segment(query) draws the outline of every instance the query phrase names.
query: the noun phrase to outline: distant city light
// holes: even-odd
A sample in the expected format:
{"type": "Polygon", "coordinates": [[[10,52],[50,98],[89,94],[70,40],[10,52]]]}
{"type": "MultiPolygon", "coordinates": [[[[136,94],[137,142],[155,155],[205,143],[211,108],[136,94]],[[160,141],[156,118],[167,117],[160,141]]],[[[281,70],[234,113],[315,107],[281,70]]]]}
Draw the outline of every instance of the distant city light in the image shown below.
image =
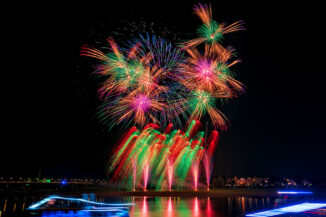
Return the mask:
{"type": "Polygon", "coordinates": [[[307,191],[278,191],[278,194],[313,194],[313,192],[307,191]]]}
{"type": "Polygon", "coordinates": [[[66,180],[62,180],[61,183],[63,185],[67,184],[67,181],[66,180]]]}
{"type": "Polygon", "coordinates": [[[251,214],[246,214],[246,216],[260,217],[267,216],[271,216],[280,215],[288,213],[297,213],[306,211],[311,210],[317,209],[319,208],[326,207],[326,203],[311,203],[305,202],[307,203],[303,203],[286,207],[260,212],[255,213],[251,214]]]}

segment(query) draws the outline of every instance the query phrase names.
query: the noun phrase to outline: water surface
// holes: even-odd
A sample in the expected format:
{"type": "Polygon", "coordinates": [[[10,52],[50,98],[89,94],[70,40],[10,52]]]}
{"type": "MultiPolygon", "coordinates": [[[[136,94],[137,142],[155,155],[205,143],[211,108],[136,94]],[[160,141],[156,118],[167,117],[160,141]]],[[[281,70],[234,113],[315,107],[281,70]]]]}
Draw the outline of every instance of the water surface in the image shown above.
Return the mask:
{"type": "MultiPolygon", "coordinates": [[[[310,201],[311,202],[316,201],[320,202],[321,198],[316,198],[312,195],[289,195],[282,195],[275,197],[216,197],[121,197],[117,198],[98,196],[95,195],[95,201],[100,202],[114,203],[123,202],[131,202],[136,205],[130,207],[129,216],[133,216],[138,217],[142,216],[147,217],[153,216],[182,217],[188,216],[205,217],[217,216],[224,217],[229,216],[233,217],[238,216],[245,216],[246,213],[252,213],[258,211],[262,211],[284,206],[310,201]]],[[[68,211],[54,211],[32,212],[27,212],[26,208],[32,204],[41,200],[46,196],[0,196],[0,217],[15,216],[56,217],[62,216],[63,217],[114,216],[112,213],[104,212],[68,211]]],[[[310,216],[316,216],[309,213],[302,213],[299,215],[310,216]]]]}

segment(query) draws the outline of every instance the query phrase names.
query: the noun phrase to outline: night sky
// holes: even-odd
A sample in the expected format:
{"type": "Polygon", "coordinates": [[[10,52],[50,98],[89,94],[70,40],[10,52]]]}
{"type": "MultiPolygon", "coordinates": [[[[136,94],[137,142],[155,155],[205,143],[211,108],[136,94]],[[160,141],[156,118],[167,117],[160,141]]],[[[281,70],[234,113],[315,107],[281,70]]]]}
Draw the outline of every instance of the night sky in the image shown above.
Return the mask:
{"type": "MultiPolygon", "coordinates": [[[[123,131],[117,127],[108,133],[108,127],[98,122],[96,114],[100,102],[96,93],[100,80],[93,75],[93,66],[98,62],[90,58],[80,56],[80,47],[86,44],[100,49],[106,45],[106,40],[113,32],[131,22],[145,21],[154,23],[155,28],[161,28],[163,24],[174,31],[179,38],[189,39],[196,34],[196,28],[202,23],[192,12],[195,1],[150,3],[141,1],[134,3],[122,2],[103,5],[76,5],[70,8],[56,7],[45,7],[41,12],[36,9],[22,14],[18,25],[11,25],[9,36],[12,47],[7,54],[9,69],[4,74],[12,73],[13,79],[6,84],[5,98],[7,103],[2,104],[6,110],[3,114],[5,130],[0,152],[1,158],[0,176],[37,176],[41,167],[43,176],[68,177],[105,177],[105,166],[111,150],[123,131]]],[[[230,23],[244,19],[246,30],[226,35],[223,45],[232,45],[243,62],[234,67],[236,78],[246,85],[246,93],[218,108],[229,118],[231,124],[227,131],[222,134],[215,154],[213,175],[238,176],[289,176],[300,175],[310,177],[325,176],[326,167],[325,110],[324,61],[325,53],[323,36],[321,32],[324,27],[320,6],[298,3],[286,5],[273,1],[273,3],[237,4],[233,2],[223,3],[212,1],[213,11],[213,18],[219,22],[230,23]]]]}

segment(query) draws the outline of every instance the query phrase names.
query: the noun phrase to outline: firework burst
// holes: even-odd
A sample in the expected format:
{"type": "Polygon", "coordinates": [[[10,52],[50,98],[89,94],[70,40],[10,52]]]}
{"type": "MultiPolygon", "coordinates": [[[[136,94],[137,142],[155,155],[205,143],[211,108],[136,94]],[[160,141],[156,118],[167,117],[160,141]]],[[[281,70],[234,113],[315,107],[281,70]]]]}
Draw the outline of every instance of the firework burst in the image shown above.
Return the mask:
{"type": "Polygon", "coordinates": [[[189,124],[194,119],[200,120],[206,115],[210,117],[212,124],[215,128],[226,129],[227,119],[217,107],[217,102],[236,97],[244,90],[244,85],[235,79],[231,67],[241,61],[239,59],[233,60],[234,54],[234,49],[230,47],[224,48],[221,44],[222,40],[226,34],[244,29],[242,20],[229,25],[219,23],[212,19],[212,6],[197,4],[194,9],[195,14],[200,18],[203,23],[197,30],[199,37],[184,43],[181,47],[160,36],[156,36],[151,28],[150,33],[146,32],[147,26],[142,24],[133,28],[141,30],[138,34],[134,32],[130,33],[132,40],[125,40],[123,47],[119,47],[112,37],[108,39],[109,51],[105,53],[97,49],[84,46],[81,51],[81,55],[95,58],[103,62],[96,67],[95,73],[105,79],[98,91],[100,99],[104,102],[99,111],[99,118],[111,127],[121,124],[127,126],[133,124],[142,127],[151,122],[159,125],[163,128],[170,126],[182,127],[185,123],[189,124]],[[200,44],[204,44],[204,50],[198,48],[200,44]]]}
{"type": "Polygon", "coordinates": [[[215,51],[219,53],[224,52],[225,49],[220,43],[224,35],[233,32],[239,31],[240,30],[244,30],[243,24],[244,25],[243,21],[238,21],[227,26],[225,23],[219,23],[212,19],[212,9],[210,5],[203,4],[199,4],[195,6],[194,10],[196,15],[202,20],[203,24],[196,30],[200,38],[193,39],[184,43],[183,42],[184,49],[191,48],[189,47],[194,47],[202,43],[206,43],[213,47],[215,51]]]}
{"type": "Polygon", "coordinates": [[[103,105],[100,112],[105,121],[106,118],[110,118],[113,124],[119,124],[125,120],[131,120],[138,124],[142,126],[150,122],[159,123],[155,116],[158,113],[166,106],[161,98],[159,98],[156,91],[152,92],[148,92],[144,93],[140,92],[133,92],[124,97],[122,97],[112,103],[109,102],[103,105]]]}

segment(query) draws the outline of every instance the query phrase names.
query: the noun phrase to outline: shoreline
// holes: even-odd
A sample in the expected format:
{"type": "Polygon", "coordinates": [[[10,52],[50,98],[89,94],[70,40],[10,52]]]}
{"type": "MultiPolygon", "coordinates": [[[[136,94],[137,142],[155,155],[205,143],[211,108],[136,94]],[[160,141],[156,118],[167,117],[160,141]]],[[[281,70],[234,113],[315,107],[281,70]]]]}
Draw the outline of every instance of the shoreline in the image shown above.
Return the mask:
{"type": "Polygon", "coordinates": [[[161,197],[218,197],[241,196],[276,196],[278,195],[277,190],[273,189],[214,189],[208,191],[204,190],[192,191],[187,190],[181,191],[136,191],[132,192],[128,191],[123,192],[125,191],[112,192],[108,191],[96,192],[96,195],[99,196],[134,196],[161,197]]]}
{"type": "Polygon", "coordinates": [[[96,196],[111,197],[130,197],[128,196],[142,197],[146,196],[147,197],[239,197],[243,196],[254,197],[275,196],[279,196],[278,192],[279,190],[290,191],[310,191],[314,192],[314,195],[321,195],[326,197],[326,188],[306,189],[283,189],[273,188],[263,189],[257,188],[255,189],[212,189],[208,191],[203,189],[196,191],[186,190],[164,191],[146,190],[148,191],[123,191],[100,189],[94,189],[73,191],[65,190],[58,191],[54,191],[48,190],[49,191],[15,192],[0,192],[0,196],[4,196],[29,195],[38,196],[47,195],[54,195],[71,196],[78,197],[83,194],[90,194],[94,193],[96,196]]]}

